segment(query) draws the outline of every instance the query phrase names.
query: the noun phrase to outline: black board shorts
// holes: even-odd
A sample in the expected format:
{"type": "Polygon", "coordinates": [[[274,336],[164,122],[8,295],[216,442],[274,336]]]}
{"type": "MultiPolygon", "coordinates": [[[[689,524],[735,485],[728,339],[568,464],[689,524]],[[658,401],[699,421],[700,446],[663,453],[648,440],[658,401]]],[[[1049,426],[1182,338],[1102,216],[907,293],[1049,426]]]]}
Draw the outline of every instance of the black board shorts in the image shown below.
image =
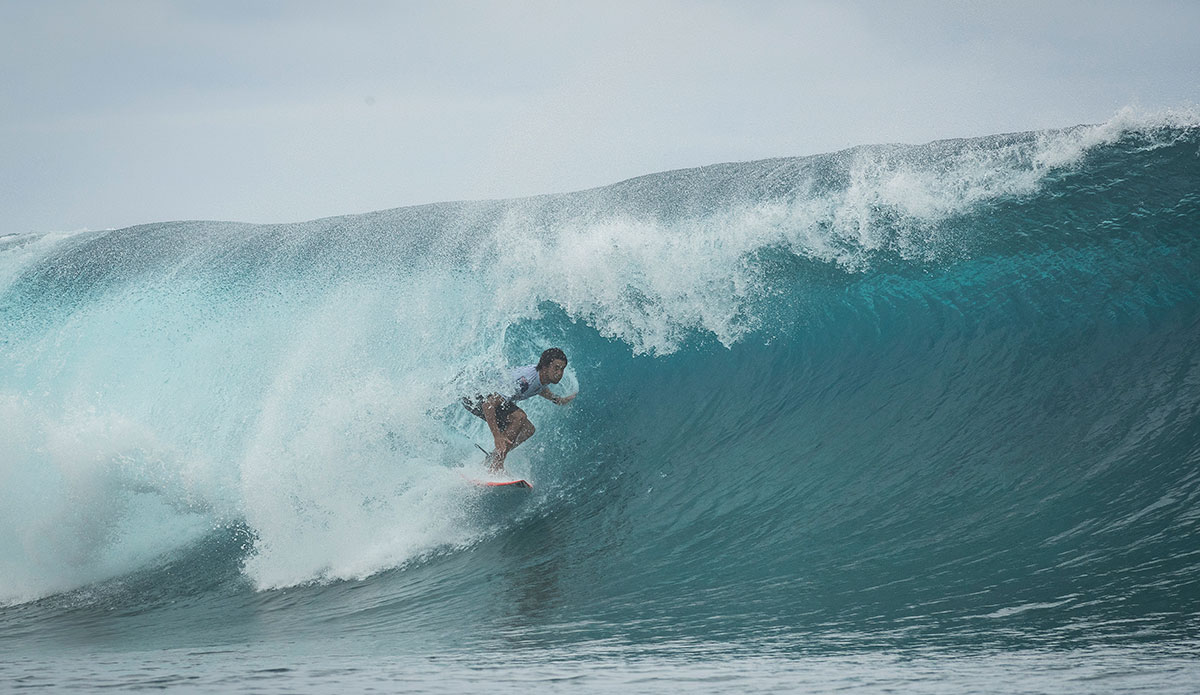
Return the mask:
{"type": "MultiPolygon", "coordinates": [[[[501,403],[495,408],[496,420],[497,427],[503,432],[507,430],[510,416],[519,410],[519,407],[511,401],[506,399],[501,399],[501,403]]],[[[461,399],[464,408],[476,416],[486,421],[482,408],[487,397],[480,395],[476,395],[473,399],[465,397],[461,399]]]]}

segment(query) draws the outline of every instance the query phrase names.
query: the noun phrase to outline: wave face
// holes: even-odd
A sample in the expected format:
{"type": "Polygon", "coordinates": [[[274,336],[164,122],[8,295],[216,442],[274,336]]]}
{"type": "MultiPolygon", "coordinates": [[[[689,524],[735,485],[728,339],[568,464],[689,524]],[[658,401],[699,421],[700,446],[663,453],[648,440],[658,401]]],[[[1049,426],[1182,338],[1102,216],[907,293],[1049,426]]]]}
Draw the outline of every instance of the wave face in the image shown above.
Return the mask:
{"type": "Polygon", "coordinates": [[[126,617],[103,638],[171,645],[319,631],[418,644],[718,641],[767,643],[782,649],[835,645],[1164,641],[1197,638],[1200,597],[1200,133],[1194,117],[1121,117],[1101,126],[904,146],[867,146],[827,155],[666,172],[584,192],[509,201],[447,203],[283,226],[181,221],[118,230],[0,237],[0,476],[0,600],[10,636],[77,634],[113,610],[126,617]],[[553,344],[572,358],[562,391],[581,391],[572,406],[529,405],[539,433],[509,460],[536,488],[528,502],[504,510],[463,483],[458,468],[477,465],[486,429],[456,404],[503,365],[528,363],[553,344]]]}

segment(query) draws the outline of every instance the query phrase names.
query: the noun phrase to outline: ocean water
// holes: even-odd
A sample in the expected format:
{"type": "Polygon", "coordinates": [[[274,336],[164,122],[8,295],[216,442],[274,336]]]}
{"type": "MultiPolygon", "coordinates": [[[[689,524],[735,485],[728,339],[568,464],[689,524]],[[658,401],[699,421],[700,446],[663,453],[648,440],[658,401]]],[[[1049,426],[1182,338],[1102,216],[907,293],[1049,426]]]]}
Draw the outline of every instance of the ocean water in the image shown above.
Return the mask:
{"type": "Polygon", "coordinates": [[[495,691],[678,692],[1194,692],[1200,673],[1200,119],[1192,113],[1122,114],[1100,125],[713,166],[651,175],[589,191],[516,200],[446,203],[279,226],[180,221],[104,231],[7,234],[0,247],[0,689],[169,689],[200,692],[495,691]],[[456,404],[505,366],[529,363],[547,346],[563,347],[571,361],[558,393],[580,392],[572,405],[528,404],[538,434],[509,457],[511,472],[534,482],[531,494],[478,490],[462,478],[480,473],[487,428],[456,404]]]}

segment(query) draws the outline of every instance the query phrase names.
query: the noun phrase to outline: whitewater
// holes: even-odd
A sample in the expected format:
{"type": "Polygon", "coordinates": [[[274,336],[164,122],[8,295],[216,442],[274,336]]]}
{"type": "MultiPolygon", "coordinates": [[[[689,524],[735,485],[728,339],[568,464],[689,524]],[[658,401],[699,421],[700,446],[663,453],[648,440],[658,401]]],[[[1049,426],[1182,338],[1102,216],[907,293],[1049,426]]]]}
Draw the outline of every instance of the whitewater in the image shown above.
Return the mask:
{"type": "Polygon", "coordinates": [[[1104,124],[909,145],[864,145],[840,152],[661,172],[592,190],[519,199],[440,203],[286,225],[186,220],[109,230],[0,235],[0,687],[288,692],[525,690],[807,692],[1190,692],[1200,679],[1200,121],[1195,112],[1125,113],[1104,124]],[[491,436],[458,402],[554,345],[571,358],[558,394],[580,393],[568,407],[528,403],[538,434],[509,457],[510,472],[534,483],[531,494],[501,499],[470,484],[491,436]]]}

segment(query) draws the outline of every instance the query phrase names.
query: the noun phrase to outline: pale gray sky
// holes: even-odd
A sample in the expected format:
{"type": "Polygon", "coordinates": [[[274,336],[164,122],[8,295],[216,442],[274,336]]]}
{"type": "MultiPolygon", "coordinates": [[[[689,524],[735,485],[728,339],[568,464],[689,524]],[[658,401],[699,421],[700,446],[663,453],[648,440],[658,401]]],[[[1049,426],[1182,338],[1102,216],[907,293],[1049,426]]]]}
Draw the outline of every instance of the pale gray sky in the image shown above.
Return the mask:
{"type": "Polygon", "coordinates": [[[1200,103],[1200,2],[802,2],[740,1],[470,2],[298,1],[0,0],[0,233],[97,228],[179,219],[285,222],[446,200],[520,196],[588,188],[655,171],[721,162],[820,153],[866,143],[918,141],[1103,122],[1123,107],[1188,108],[1200,103]]]}

